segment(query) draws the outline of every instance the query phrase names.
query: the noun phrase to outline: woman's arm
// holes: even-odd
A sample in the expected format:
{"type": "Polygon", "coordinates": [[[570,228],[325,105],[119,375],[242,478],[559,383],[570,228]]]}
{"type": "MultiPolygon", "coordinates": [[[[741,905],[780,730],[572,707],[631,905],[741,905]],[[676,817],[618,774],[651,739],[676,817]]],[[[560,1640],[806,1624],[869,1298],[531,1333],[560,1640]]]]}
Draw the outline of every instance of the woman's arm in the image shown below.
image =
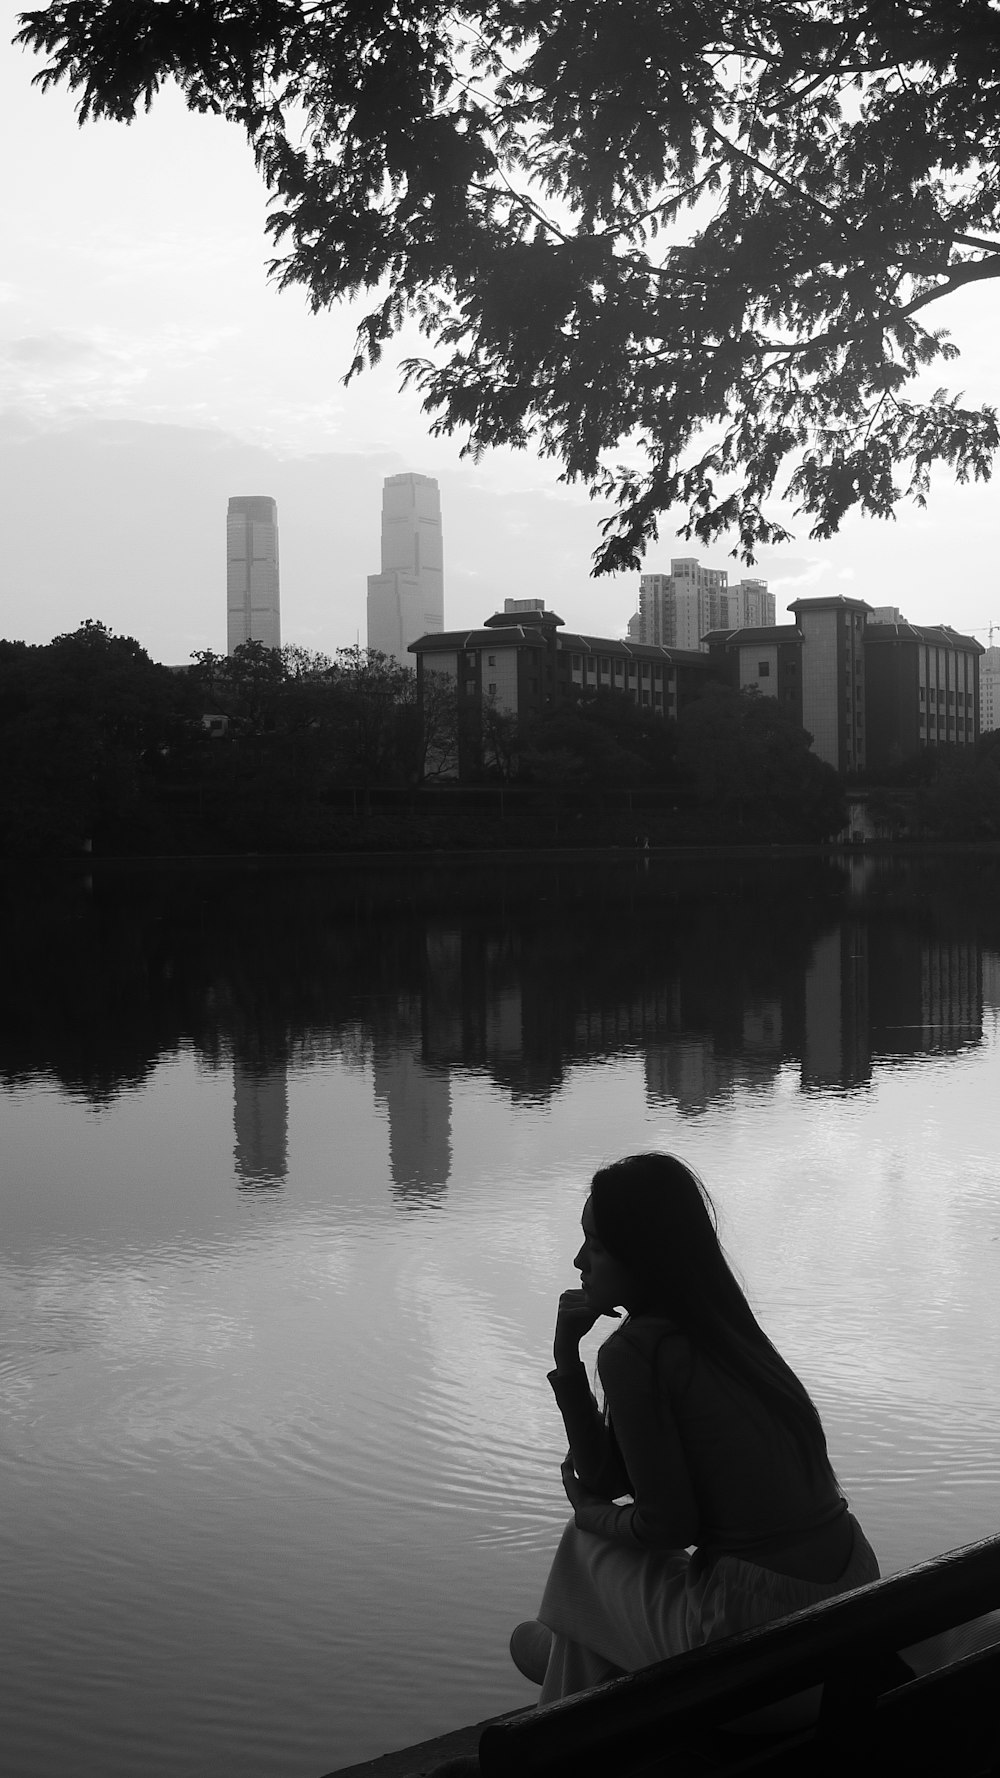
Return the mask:
{"type": "Polygon", "coordinates": [[[564,1477],[578,1528],[645,1547],[685,1548],[697,1543],[700,1529],[697,1499],[669,1399],[669,1371],[672,1362],[683,1362],[670,1334],[661,1341],[653,1361],[627,1336],[612,1338],[600,1351],[598,1366],[634,1506],[616,1508],[607,1504],[588,1484],[588,1477],[575,1464],[577,1480],[564,1477]]]}
{"type": "Polygon", "coordinates": [[[601,1413],[588,1382],[585,1369],[579,1355],[580,1340],[592,1329],[599,1317],[587,1304],[582,1290],[568,1290],[560,1298],[554,1341],[555,1369],[547,1375],[563,1419],[575,1472],[588,1489],[608,1502],[631,1491],[629,1477],[614,1436],[601,1413]]]}

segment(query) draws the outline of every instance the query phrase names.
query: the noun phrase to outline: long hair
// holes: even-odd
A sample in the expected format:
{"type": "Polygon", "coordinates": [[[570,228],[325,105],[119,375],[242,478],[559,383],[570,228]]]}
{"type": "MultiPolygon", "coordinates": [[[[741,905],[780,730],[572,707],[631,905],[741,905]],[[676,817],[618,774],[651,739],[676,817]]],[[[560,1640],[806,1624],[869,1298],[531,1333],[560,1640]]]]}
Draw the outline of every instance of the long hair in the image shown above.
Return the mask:
{"type": "Polygon", "coordinates": [[[701,1351],[749,1389],[792,1433],[809,1469],[832,1471],[820,1417],[805,1387],[764,1333],[728,1263],[718,1237],[716,1213],[709,1194],[695,1174],[675,1156],[652,1152],[627,1157],[599,1169],[592,1180],[591,1201],[597,1237],[613,1256],[627,1267],[640,1287],[635,1312],[661,1314],[673,1321],[701,1351]]]}

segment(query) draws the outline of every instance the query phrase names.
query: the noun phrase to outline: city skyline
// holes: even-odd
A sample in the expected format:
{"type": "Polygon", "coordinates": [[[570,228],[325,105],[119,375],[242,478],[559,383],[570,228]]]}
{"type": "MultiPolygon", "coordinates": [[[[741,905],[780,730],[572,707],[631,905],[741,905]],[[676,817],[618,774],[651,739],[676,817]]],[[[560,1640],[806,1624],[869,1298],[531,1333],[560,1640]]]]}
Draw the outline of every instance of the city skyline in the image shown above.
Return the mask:
{"type": "MultiPolygon", "coordinates": [[[[8,201],[7,270],[0,291],[0,361],[6,389],[0,448],[8,508],[0,634],[41,643],[93,616],[120,633],[141,635],[154,657],[180,664],[201,648],[218,648],[218,509],[233,487],[266,487],[282,509],[284,630],[304,645],[326,651],[364,637],[366,589],[385,476],[412,470],[436,478],[449,519],[448,624],[476,624],[508,596],[542,598],[590,634],[623,634],[637,604],[639,570],[596,582],[588,577],[602,509],[530,451],[460,459],[461,439],[431,439],[415,393],[399,394],[398,360],[427,348],[415,329],[386,353],[383,365],[343,386],[364,302],[314,317],[298,295],[267,283],[266,196],[239,131],[217,118],[192,116],[170,90],[134,126],[76,123],[70,94],[31,88],[39,61],[6,45],[0,57],[0,123],[20,170],[8,201]]],[[[791,599],[838,592],[903,609],[914,624],[946,623],[985,642],[1000,616],[993,564],[1000,553],[1000,512],[993,486],[956,487],[944,472],[935,477],[927,511],[905,504],[895,525],[851,518],[835,538],[816,541],[785,502],[775,511],[796,537],[749,566],[718,549],[679,539],[665,522],[640,571],[666,574],[671,557],[693,549],[709,567],[768,580],[781,616],[791,599]]],[[[962,354],[947,383],[971,400],[1000,400],[1000,339],[991,289],[969,287],[941,310],[962,354]]]]}

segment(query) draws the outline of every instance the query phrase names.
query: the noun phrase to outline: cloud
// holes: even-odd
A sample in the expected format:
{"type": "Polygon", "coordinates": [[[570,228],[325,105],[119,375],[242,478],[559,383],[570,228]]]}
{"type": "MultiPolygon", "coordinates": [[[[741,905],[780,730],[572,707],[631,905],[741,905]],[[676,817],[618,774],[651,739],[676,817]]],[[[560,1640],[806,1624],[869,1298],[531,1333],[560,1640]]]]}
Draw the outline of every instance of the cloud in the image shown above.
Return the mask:
{"type": "Polygon", "coordinates": [[[94,341],[61,333],[53,333],[14,338],[0,348],[0,355],[13,362],[43,367],[50,364],[62,368],[75,362],[85,362],[108,357],[94,341]]]}
{"type": "Polygon", "coordinates": [[[146,376],[145,366],[125,348],[95,333],[79,334],[61,330],[16,335],[0,343],[5,398],[11,407],[49,419],[61,414],[118,406],[146,376]]]}
{"type": "Polygon", "coordinates": [[[815,585],[831,572],[831,564],[826,557],[799,558],[795,557],[784,558],[762,554],[752,571],[767,581],[770,589],[776,592],[792,589],[798,590],[815,585]]]}

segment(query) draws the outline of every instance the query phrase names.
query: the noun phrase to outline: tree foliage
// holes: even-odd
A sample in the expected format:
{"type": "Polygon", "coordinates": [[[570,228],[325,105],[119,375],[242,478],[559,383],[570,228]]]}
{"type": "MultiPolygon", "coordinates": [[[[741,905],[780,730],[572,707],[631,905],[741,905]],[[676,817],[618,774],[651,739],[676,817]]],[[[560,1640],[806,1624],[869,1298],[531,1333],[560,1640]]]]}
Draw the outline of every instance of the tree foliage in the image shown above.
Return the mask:
{"type": "Polygon", "coordinates": [[[627,693],[603,689],[585,691],[573,700],[556,706],[525,726],[519,758],[521,777],[528,781],[596,788],[672,782],[677,739],[674,724],[651,711],[642,710],[627,693]]]}
{"type": "Polygon", "coordinates": [[[88,619],[75,631],[60,635],[45,647],[0,641],[0,738],[5,766],[0,786],[0,848],[14,852],[41,852],[80,848],[87,843],[133,843],[144,824],[146,808],[166,757],[183,749],[193,708],[175,674],[153,662],[135,639],[114,634],[98,621],[88,619]]]}
{"type": "Polygon", "coordinates": [[[678,722],[677,764],[681,779],[692,789],[698,801],[722,814],[731,838],[766,836],[770,839],[828,840],[844,827],[847,813],[842,784],[835,769],[811,751],[811,737],[775,698],[760,695],[755,687],[739,691],[714,683],[683,711],[678,722]]]}
{"type": "Polygon", "coordinates": [[[370,291],[353,371],[375,361],[408,316],[416,316],[436,355],[405,364],[437,433],[459,433],[467,450],[530,443],[614,506],[595,557],[597,573],[636,566],[666,513],[703,544],[735,533],[743,556],[789,536],[772,502],[786,492],[822,538],[852,509],[889,517],[904,493],[923,504],[934,465],[949,464],[960,479],[987,477],[999,439],[995,410],[911,384],[956,350],[933,320],[934,306],[967,284],[1000,276],[1000,12],[990,0],[498,0],[144,0],[59,0],[22,16],[21,42],[46,55],[42,86],[65,79],[79,95],[79,116],[130,120],[172,78],[194,110],[219,113],[243,126],[271,192],[276,277],[305,287],[314,309],[370,291]]]}

